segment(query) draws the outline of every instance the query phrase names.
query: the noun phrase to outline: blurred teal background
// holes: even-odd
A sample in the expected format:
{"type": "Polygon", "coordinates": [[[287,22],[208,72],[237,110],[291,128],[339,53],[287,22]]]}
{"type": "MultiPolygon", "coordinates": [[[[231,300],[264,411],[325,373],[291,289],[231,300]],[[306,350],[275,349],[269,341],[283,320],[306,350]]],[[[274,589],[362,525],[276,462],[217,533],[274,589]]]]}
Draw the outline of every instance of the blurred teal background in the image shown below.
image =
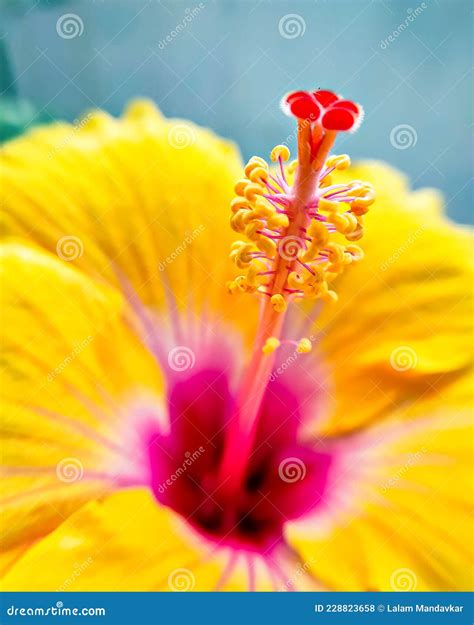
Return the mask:
{"type": "Polygon", "coordinates": [[[414,186],[436,186],[444,192],[450,216],[461,222],[472,221],[472,29],[472,3],[461,0],[308,1],[228,0],[214,1],[90,0],[72,2],[3,0],[0,4],[2,26],[0,48],[1,78],[1,131],[4,138],[12,136],[24,126],[61,118],[73,120],[89,108],[100,107],[118,115],[128,100],[138,95],[151,97],[168,116],[188,118],[238,142],[245,158],[255,153],[266,155],[273,145],[293,136],[293,123],[279,111],[279,99],[287,90],[305,88],[330,88],[364,104],[366,116],[360,132],[339,138],[338,151],[348,151],[353,158],[382,158],[408,173],[414,186]]]}

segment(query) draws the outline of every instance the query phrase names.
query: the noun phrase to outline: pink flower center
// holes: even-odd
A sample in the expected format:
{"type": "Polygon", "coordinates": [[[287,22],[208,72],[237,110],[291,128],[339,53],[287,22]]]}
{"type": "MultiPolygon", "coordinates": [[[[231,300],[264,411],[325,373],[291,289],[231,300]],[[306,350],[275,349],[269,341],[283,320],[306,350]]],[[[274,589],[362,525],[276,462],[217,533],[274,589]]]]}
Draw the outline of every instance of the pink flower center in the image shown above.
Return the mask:
{"type": "Polygon", "coordinates": [[[168,394],[170,429],[167,434],[157,436],[149,446],[152,471],[152,489],[159,502],[175,510],[203,536],[221,545],[252,551],[267,552],[282,541],[285,522],[307,514],[318,506],[326,488],[328,470],[331,460],[330,455],[298,441],[298,431],[303,417],[300,402],[302,398],[279,379],[269,383],[261,405],[256,433],[250,456],[246,459],[244,477],[229,506],[228,492],[220,477],[219,472],[228,437],[233,431],[229,426],[235,407],[235,399],[230,389],[226,373],[222,370],[204,369],[181,381],[176,379],[168,394]]]}

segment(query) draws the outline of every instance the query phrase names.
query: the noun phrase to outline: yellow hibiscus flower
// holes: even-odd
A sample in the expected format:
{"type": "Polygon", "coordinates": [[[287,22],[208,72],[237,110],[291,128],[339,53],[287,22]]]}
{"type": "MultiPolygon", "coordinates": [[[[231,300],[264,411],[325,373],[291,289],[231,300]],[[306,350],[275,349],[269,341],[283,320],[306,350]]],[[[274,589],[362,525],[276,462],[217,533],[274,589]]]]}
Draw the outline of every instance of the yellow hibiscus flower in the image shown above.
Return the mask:
{"type": "Polygon", "coordinates": [[[2,285],[3,337],[1,578],[3,590],[464,590],[470,588],[471,532],[469,501],[472,493],[469,398],[470,394],[472,249],[468,232],[445,219],[439,194],[432,190],[411,191],[404,176],[385,165],[369,161],[349,168],[349,157],[328,155],[337,132],[355,127],[361,108],[328,92],[296,93],[287,97],[284,107],[298,119],[298,159],[289,165],[287,146],[277,146],[271,154],[275,169],[256,156],[243,169],[236,146],[188,122],[164,119],[151,103],[136,101],[119,120],[95,111],[74,126],[62,123],[37,129],[5,145],[2,152],[2,285]]]}

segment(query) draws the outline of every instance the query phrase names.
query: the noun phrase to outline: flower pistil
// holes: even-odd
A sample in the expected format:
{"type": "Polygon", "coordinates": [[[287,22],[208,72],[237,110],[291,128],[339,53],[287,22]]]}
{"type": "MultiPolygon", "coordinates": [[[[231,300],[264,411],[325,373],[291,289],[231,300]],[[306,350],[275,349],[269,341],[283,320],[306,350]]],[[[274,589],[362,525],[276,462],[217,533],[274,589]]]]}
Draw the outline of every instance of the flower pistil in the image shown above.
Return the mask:
{"type": "MultiPolygon", "coordinates": [[[[337,302],[337,294],[331,287],[331,282],[351,264],[364,258],[362,249],[354,243],[363,237],[364,214],[375,199],[374,190],[370,184],[356,180],[345,184],[333,183],[331,178],[334,171],[348,169],[351,161],[347,155],[328,155],[338,132],[356,130],[364,114],[360,106],[329,91],[320,90],[315,92],[294,91],[284,98],[282,106],[286,113],[297,118],[298,159],[288,163],[291,153],[286,145],[278,145],[270,152],[270,160],[278,166],[275,172],[262,157],[253,156],[244,168],[244,177],[235,184],[236,197],[231,202],[231,227],[244,238],[232,244],[230,256],[242,273],[227,284],[230,293],[242,292],[258,294],[265,298],[251,362],[241,384],[234,424],[222,465],[223,475],[232,475],[230,487],[236,486],[246,467],[236,468],[234,452],[238,449],[244,465],[246,452],[250,451],[260,406],[273,363],[274,353],[284,341],[280,338],[284,317],[289,305],[295,301],[320,299],[326,302],[337,302]]],[[[295,343],[299,353],[311,351],[311,341],[304,337],[295,343]]]]}

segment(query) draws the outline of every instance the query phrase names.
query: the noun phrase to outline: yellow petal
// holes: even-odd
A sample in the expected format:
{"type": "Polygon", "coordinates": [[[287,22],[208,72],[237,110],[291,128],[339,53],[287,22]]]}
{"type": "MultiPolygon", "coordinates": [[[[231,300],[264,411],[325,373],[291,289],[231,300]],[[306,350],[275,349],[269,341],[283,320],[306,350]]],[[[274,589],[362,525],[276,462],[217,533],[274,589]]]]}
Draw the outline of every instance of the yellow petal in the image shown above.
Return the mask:
{"type": "MultiPolygon", "coordinates": [[[[184,527],[181,519],[168,509],[157,505],[149,491],[134,489],[109,496],[101,501],[91,503],[75,513],[57,529],[35,545],[6,573],[2,585],[3,590],[70,591],[202,591],[216,588],[225,569],[228,553],[223,550],[218,553],[211,547],[198,540],[184,527]]],[[[241,566],[224,585],[223,590],[246,590],[248,581],[241,566]]]]}
{"type": "Polygon", "coordinates": [[[377,200],[366,217],[366,235],[362,241],[366,258],[337,279],[338,306],[324,308],[317,324],[321,332],[321,354],[331,373],[325,381],[335,405],[324,427],[333,432],[356,428],[382,414],[391,412],[400,403],[412,403],[422,397],[427,401],[442,392],[472,363],[472,350],[467,338],[472,333],[472,301],[469,294],[473,283],[472,239],[467,229],[453,224],[443,215],[440,195],[432,190],[410,191],[402,175],[382,164],[368,162],[341,174],[341,178],[368,180],[376,188],[377,200]]]}
{"type": "Polygon", "coordinates": [[[35,130],[7,144],[2,151],[2,227],[6,235],[25,237],[94,276],[99,276],[116,285],[120,279],[129,281],[142,301],[157,308],[165,307],[165,290],[170,287],[179,309],[206,307],[219,315],[220,319],[250,330],[249,317],[257,312],[257,302],[253,307],[243,298],[231,298],[225,285],[234,272],[228,250],[236,235],[229,228],[229,203],[233,196],[233,184],[240,174],[241,164],[236,147],[207,130],[182,120],[167,121],[151,103],[138,101],[132,104],[122,118],[115,119],[100,111],[92,112],[74,125],[58,124],[35,130]]]}
{"type": "Polygon", "coordinates": [[[469,569],[472,558],[472,509],[469,503],[472,490],[472,426],[469,413],[443,411],[438,415],[425,418],[407,424],[403,416],[393,417],[391,421],[340,443],[341,460],[330,477],[331,484],[322,512],[289,527],[289,542],[300,551],[302,560],[310,563],[311,573],[319,578],[328,589],[337,591],[392,590],[469,590],[471,582],[469,569]]]}
{"type": "Polygon", "coordinates": [[[128,397],[138,397],[145,391],[154,397],[153,404],[159,411],[162,388],[161,373],[155,360],[126,326],[122,317],[123,301],[118,292],[102,284],[92,282],[85,274],[49,254],[18,244],[7,244],[0,247],[1,275],[1,304],[4,333],[2,340],[2,414],[1,431],[2,443],[2,523],[0,539],[3,548],[11,548],[23,542],[30,542],[50,531],[83,503],[118,487],[121,477],[138,470],[126,446],[133,441],[123,433],[131,413],[127,412],[128,397]]]}

